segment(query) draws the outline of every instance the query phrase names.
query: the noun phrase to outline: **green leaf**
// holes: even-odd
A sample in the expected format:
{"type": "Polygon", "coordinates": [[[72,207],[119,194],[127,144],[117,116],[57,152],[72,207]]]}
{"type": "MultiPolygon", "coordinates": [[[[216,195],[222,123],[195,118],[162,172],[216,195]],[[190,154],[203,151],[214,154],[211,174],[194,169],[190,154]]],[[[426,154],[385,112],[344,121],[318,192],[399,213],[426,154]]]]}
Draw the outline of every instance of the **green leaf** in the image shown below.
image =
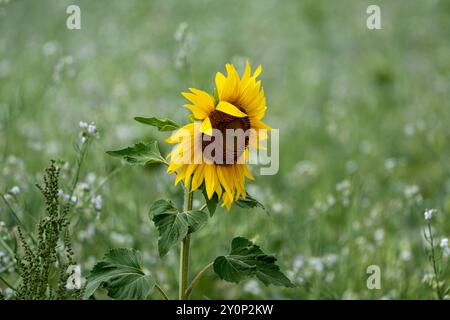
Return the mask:
{"type": "Polygon", "coordinates": [[[159,234],[158,245],[158,250],[161,257],[163,257],[172,247],[180,242],[186,235],[194,232],[202,228],[206,223],[208,219],[208,216],[205,212],[198,210],[183,212],[179,212],[170,200],[160,199],[152,204],[149,214],[157,229],[159,234]]]}
{"type": "Polygon", "coordinates": [[[168,165],[167,164],[166,160],[162,157],[158,147],[157,141],[153,141],[149,143],[137,143],[132,147],[127,148],[115,151],[107,151],[107,155],[108,154],[115,157],[119,157],[125,159],[129,163],[135,165],[145,165],[158,164],[160,163],[168,165]]]}
{"type": "Polygon", "coordinates": [[[181,127],[177,123],[172,120],[165,118],[166,119],[161,119],[154,117],[147,118],[143,117],[135,117],[134,119],[139,122],[148,125],[152,126],[157,127],[159,131],[172,131],[176,130],[181,127]]]}
{"type": "Polygon", "coordinates": [[[188,223],[188,233],[193,233],[201,229],[207,223],[208,219],[208,215],[206,212],[198,210],[195,210],[191,211],[187,211],[180,214],[185,215],[188,223]]]}
{"type": "Polygon", "coordinates": [[[154,286],[155,282],[152,276],[144,273],[142,266],[142,257],[139,251],[132,249],[119,248],[110,250],[101,261],[95,265],[87,279],[87,283],[84,295],[85,299],[89,298],[97,289],[98,287],[102,286],[107,290],[110,297],[116,299],[145,299],[148,295],[154,286]]]}
{"type": "Polygon", "coordinates": [[[237,202],[236,200],[236,205],[237,205],[242,208],[260,208],[267,212],[265,206],[256,199],[247,193],[245,198],[239,198],[237,202]]]}
{"type": "Polygon", "coordinates": [[[208,199],[207,192],[206,194],[206,189],[203,184],[202,192],[206,202],[207,206],[209,212],[211,217],[213,216],[215,212],[219,201],[218,197],[216,193],[215,192],[211,198],[212,199],[208,199]]]}
{"type": "Polygon", "coordinates": [[[158,245],[159,255],[162,257],[175,245],[179,242],[188,234],[189,226],[186,215],[180,214],[176,208],[175,208],[170,200],[159,199],[155,202],[150,209],[150,217],[154,223],[159,233],[158,245]]]}
{"type": "Polygon", "coordinates": [[[265,254],[259,247],[247,239],[242,237],[237,237],[232,240],[230,255],[220,256],[215,259],[213,267],[215,272],[222,279],[231,282],[237,283],[248,277],[255,277],[266,285],[273,284],[279,286],[290,287],[294,287],[291,281],[280,271],[278,266],[275,263],[277,259],[273,256],[265,254]]]}

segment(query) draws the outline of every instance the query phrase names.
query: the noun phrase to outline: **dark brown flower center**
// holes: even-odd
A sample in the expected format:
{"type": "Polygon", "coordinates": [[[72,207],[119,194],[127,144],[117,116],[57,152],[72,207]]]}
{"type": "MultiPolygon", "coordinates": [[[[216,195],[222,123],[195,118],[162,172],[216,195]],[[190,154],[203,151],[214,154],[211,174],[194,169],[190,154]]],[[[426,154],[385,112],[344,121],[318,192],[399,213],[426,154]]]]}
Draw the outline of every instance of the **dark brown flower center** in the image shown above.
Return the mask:
{"type": "Polygon", "coordinates": [[[250,121],[248,117],[235,117],[215,109],[209,116],[211,123],[213,129],[213,134],[210,139],[205,137],[205,134],[202,134],[202,150],[205,151],[206,148],[213,151],[210,152],[203,152],[205,157],[217,164],[224,164],[224,165],[236,163],[239,158],[243,153],[248,145],[249,141],[248,132],[250,128],[250,121]],[[219,153],[216,158],[216,152],[222,152],[222,158],[219,153]]]}

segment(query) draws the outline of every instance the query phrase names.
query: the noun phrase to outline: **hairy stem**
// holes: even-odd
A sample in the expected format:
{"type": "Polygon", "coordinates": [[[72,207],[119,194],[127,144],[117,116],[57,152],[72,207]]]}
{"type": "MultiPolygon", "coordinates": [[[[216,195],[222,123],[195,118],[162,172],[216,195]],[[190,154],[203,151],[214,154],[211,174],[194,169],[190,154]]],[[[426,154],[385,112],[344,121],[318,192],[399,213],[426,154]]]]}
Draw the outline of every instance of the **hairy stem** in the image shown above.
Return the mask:
{"type": "Polygon", "coordinates": [[[6,280],[2,277],[0,275],[0,281],[1,281],[8,287],[14,291],[16,291],[16,289],[6,280]]]}
{"type": "Polygon", "coordinates": [[[436,259],[436,255],[434,243],[434,240],[430,223],[428,223],[428,230],[429,242],[431,249],[431,256],[430,258],[434,274],[436,285],[436,294],[438,299],[441,300],[443,299],[443,294],[441,289],[440,278],[440,272],[437,263],[436,259]]]}
{"type": "Polygon", "coordinates": [[[19,226],[22,228],[23,232],[29,236],[33,243],[34,244],[36,244],[36,241],[33,235],[29,232],[27,228],[21,220],[10,203],[4,195],[2,193],[1,197],[7,207],[19,226]]]}
{"type": "MultiPolygon", "coordinates": [[[[179,300],[183,300],[187,298],[185,294],[187,286],[187,281],[189,265],[189,259],[190,235],[188,234],[182,241],[180,248],[180,258],[179,281],[179,300]]],[[[193,196],[192,192],[189,191],[190,187],[191,186],[187,186],[184,192],[184,203],[183,208],[184,212],[192,210],[193,196]]]]}
{"type": "Polygon", "coordinates": [[[168,296],[162,288],[157,284],[155,284],[155,289],[162,295],[165,300],[169,300],[169,297],[168,296]]]}
{"type": "Polygon", "coordinates": [[[185,295],[188,299],[192,291],[197,284],[200,280],[213,266],[213,262],[211,262],[205,266],[194,278],[187,289],[186,290],[185,295]]]}

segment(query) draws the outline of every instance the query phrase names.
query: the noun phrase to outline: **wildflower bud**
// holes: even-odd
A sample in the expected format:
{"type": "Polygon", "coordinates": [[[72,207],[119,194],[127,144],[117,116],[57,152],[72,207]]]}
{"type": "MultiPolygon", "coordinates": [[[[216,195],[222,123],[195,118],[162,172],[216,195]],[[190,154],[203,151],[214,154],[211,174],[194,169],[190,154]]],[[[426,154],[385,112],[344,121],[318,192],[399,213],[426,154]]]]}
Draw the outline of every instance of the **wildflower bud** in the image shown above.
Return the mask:
{"type": "Polygon", "coordinates": [[[426,211],[425,209],[424,216],[425,220],[431,220],[431,219],[433,215],[436,211],[435,209],[427,209],[426,211]]]}
{"type": "Polygon", "coordinates": [[[103,205],[103,200],[101,195],[98,195],[94,197],[93,196],[92,203],[93,204],[95,209],[98,211],[100,211],[102,209],[103,205]]]}
{"type": "Polygon", "coordinates": [[[86,129],[88,128],[88,124],[86,122],[80,121],[79,124],[80,129],[86,129]]]}
{"type": "Polygon", "coordinates": [[[16,195],[20,193],[20,188],[17,186],[13,186],[15,187],[11,188],[10,192],[12,195],[16,195]]]}
{"type": "Polygon", "coordinates": [[[88,134],[92,136],[96,134],[97,132],[96,126],[94,122],[93,121],[90,125],[89,123],[88,129],[87,127],[88,134]]]}

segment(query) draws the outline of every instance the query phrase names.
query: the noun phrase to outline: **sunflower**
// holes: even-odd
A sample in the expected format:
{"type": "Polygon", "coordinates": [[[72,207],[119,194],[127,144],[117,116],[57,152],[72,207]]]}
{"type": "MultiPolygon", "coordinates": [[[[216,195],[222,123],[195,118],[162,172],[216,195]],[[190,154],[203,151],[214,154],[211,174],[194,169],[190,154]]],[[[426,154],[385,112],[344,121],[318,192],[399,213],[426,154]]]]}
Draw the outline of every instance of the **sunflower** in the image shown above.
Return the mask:
{"type": "Polygon", "coordinates": [[[168,156],[170,160],[168,173],[176,173],[175,185],[184,180],[184,185],[193,191],[199,188],[204,184],[207,196],[210,200],[216,193],[218,200],[222,199],[222,205],[229,210],[233,201],[246,197],[245,184],[245,178],[254,179],[246,163],[249,147],[259,148],[260,141],[267,137],[266,131],[272,129],[262,122],[266,109],[266,101],[261,81],[256,79],[262,71],[261,65],[253,73],[248,62],[241,78],[232,64],[226,64],[227,76],[218,71],[215,78],[215,92],[213,96],[202,90],[190,88],[190,92],[181,93],[190,103],[183,106],[190,110],[195,121],[181,128],[165,141],[176,145],[168,156]],[[235,139],[233,144],[226,143],[230,140],[218,139],[219,135],[226,136],[231,132],[236,132],[240,129],[245,133],[242,139],[235,139]]]}

